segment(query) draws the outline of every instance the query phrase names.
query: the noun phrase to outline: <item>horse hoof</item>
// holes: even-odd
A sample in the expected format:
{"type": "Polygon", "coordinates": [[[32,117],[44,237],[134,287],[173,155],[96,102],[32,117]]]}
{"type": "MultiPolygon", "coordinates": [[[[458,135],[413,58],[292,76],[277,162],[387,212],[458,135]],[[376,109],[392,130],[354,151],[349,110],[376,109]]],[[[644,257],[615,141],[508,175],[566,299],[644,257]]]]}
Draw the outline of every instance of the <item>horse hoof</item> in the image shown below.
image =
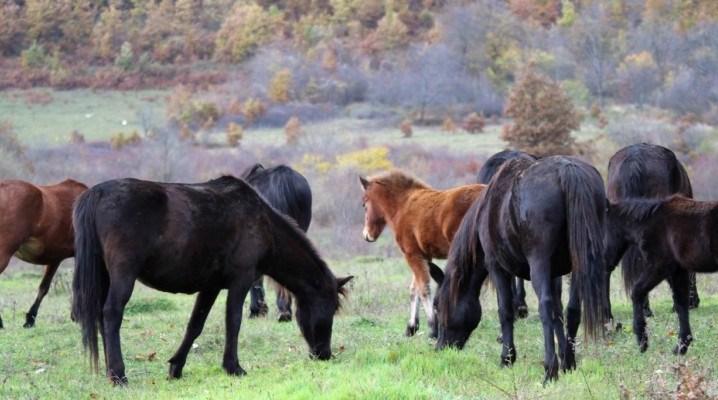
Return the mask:
{"type": "Polygon", "coordinates": [[[616,323],[615,327],[615,331],[617,332],[621,332],[623,330],[623,326],[622,323],[618,322],[619,323],[616,323]]]}
{"type": "Polygon", "coordinates": [[[699,307],[700,301],[701,300],[697,300],[693,301],[690,301],[689,304],[689,309],[695,309],[699,307]]]}
{"type": "Polygon", "coordinates": [[[519,319],[524,319],[528,317],[528,309],[526,305],[521,305],[516,308],[516,315],[517,315],[519,319]]]}
{"type": "Polygon", "coordinates": [[[654,315],[654,314],[650,308],[645,308],[644,311],[644,316],[647,318],[653,317],[654,315]]]}
{"type": "Polygon", "coordinates": [[[169,370],[169,379],[179,379],[183,376],[182,375],[183,366],[182,366],[178,364],[174,364],[170,363],[169,370]]]}
{"type": "Polygon", "coordinates": [[[34,326],[34,321],[26,321],[26,323],[22,326],[25,328],[33,328],[34,326]]]}
{"type": "Polygon", "coordinates": [[[237,363],[236,365],[229,366],[225,366],[224,368],[228,375],[235,376],[243,376],[247,374],[245,370],[237,363]]]}
{"type": "Polygon", "coordinates": [[[648,341],[646,340],[642,340],[639,344],[639,350],[641,353],[645,353],[648,347],[648,341]]]}
{"type": "Polygon", "coordinates": [[[292,320],[292,316],[290,312],[290,314],[281,313],[278,319],[278,322],[289,322],[292,320]]]}
{"type": "Polygon", "coordinates": [[[122,377],[116,376],[112,376],[109,378],[113,386],[125,386],[128,384],[128,380],[126,376],[120,376],[122,377]]]}
{"type": "Polygon", "coordinates": [[[558,369],[547,369],[545,373],[543,384],[543,386],[545,386],[549,383],[553,381],[557,381],[558,379],[558,369]]]}
{"type": "Polygon", "coordinates": [[[411,337],[415,335],[418,330],[418,325],[414,326],[410,325],[407,325],[406,329],[405,334],[407,337],[411,337]]]}

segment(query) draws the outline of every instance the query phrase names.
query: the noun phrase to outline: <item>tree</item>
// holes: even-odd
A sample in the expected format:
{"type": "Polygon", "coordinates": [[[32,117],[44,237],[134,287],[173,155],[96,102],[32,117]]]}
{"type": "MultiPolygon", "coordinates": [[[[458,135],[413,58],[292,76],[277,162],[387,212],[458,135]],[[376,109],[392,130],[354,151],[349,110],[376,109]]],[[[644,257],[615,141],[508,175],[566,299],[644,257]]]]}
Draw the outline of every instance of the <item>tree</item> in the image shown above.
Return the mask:
{"type": "Polygon", "coordinates": [[[241,62],[254,53],[260,45],[266,43],[275,32],[278,25],[281,21],[281,15],[265,11],[261,6],[251,3],[237,2],[230,12],[229,16],[224,21],[215,39],[216,49],[215,56],[221,60],[232,62],[241,62]]]}
{"type": "Polygon", "coordinates": [[[650,53],[645,51],[637,53],[631,54],[626,57],[619,67],[618,72],[618,80],[620,88],[620,94],[629,101],[636,102],[641,106],[645,104],[651,94],[660,87],[661,82],[660,75],[658,68],[650,53]]]}
{"type": "Polygon", "coordinates": [[[5,55],[17,55],[21,50],[27,28],[21,7],[11,1],[0,2],[0,56],[5,55]]]}
{"type": "Polygon", "coordinates": [[[110,6],[101,13],[99,20],[93,29],[92,37],[93,49],[96,56],[106,61],[110,61],[115,57],[123,42],[123,36],[124,30],[122,16],[121,12],[113,6],[110,6]]]}
{"type": "Polygon", "coordinates": [[[269,100],[279,103],[285,103],[289,101],[291,97],[292,83],[292,73],[287,67],[276,72],[269,84],[268,93],[269,100]]]}
{"type": "Polygon", "coordinates": [[[510,147],[522,150],[538,156],[544,156],[558,154],[573,154],[575,143],[570,133],[580,127],[580,119],[569,98],[557,83],[528,69],[512,89],[506,107],[505,114],[513,119],[512,124],[505,126],[501,137],[509,143],[510,147]]]}

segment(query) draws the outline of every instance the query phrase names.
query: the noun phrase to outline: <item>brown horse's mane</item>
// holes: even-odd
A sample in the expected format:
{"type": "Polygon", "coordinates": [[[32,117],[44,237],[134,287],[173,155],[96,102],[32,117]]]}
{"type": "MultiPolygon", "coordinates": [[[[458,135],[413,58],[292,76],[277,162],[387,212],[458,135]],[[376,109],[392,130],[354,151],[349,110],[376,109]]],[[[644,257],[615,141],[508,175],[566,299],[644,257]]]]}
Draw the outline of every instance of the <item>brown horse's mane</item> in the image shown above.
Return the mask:
{"type": "Polygon", "coordinates": [[[408,173],[398,169],[394,169],[392,170],[374,175],[367,179],[371,182],[384,186],[386,190],[392,194],[395,193],[400,193],[410,189],[432,189],[429,185],[425,183],[418,178],[413,176],[408,173]]]}

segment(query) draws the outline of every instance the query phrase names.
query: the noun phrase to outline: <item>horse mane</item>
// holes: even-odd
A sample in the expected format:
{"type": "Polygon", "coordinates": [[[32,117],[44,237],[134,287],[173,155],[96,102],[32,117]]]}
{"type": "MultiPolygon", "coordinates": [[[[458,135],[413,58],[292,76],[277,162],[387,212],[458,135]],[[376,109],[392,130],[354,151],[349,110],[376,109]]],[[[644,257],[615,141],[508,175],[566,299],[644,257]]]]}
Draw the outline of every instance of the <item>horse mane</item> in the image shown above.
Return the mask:
{"type": "Polygon", "coordinates": [[[634,222],[642,222],[649,218],[658,212],[661,207],[666,203],[666,199],[646,199],[639,198],[635,199],[630,199],[611,204],[617,211],[619,216],[626,218],[634,222]]]}
{"type": "Polygon", "coordinates": [[[260,163],[255,163],[244,171],[241,175],[242,179],[249,180],[256,174],[259,172],[266,170],[264,166],[260,163]]]}
{"type": "Polygon", "coordinates": [[[505,163],[510,160],[515,159],[537,160],[538,158],[531,154],[520,151],[507,149],[497,153],[488,158],[478,173],[477,181],[478,183],[487,184],[500,168],[505,163]]]}
{"type": "Polygon", "coordinates": [[[430,186],[418,178],[413,176],[408,173],[398,169],[392,169],[392,170],[374,175],[367,178],[371,183],[376,183],[385,187],[389,192],[402,192],[409,189],[431,189],[431,186],[430,186]]]}

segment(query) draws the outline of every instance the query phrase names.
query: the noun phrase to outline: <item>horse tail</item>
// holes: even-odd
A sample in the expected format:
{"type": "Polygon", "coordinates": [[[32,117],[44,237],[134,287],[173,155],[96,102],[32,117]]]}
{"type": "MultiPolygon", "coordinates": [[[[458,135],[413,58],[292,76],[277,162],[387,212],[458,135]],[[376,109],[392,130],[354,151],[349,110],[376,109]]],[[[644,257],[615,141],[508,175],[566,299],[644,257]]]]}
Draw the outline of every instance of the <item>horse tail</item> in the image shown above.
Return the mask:
{"type": "Polygon", "coordinates": [[[605,277],[606,271],[604,259],[604,246],[603,241],[605,200],[602,180],[597,172],[574,163],[564,164],[559,173],[560,183],[565,197],[566,215],[568,227],[568,233],[569,248],[575,282],[579,286],[578,291],[583,303],[583,316],[584,332],[587,337],[596,338],[603,333],[602,325],[605,320],[605,306],[607,302],[605,291],[605,277]]]}
{"type": "Polygon", "coordinates": [[[443,281],[444,277],[444,272],[435,264],[431,262],[428,263],[429,267],[429,272],[432,279],[439,285],[441,285],[443,281]]]}
{"type": "Polygon", "coordinates": [[[639,277],[643,270],[641,261],[642,257],[638,248],[636,245],[631,244],[627,249],[622,259],[621,263],[622,275],[624,283],[624,289],[626,294],[630,296],[632,287],[639,277]]]}
{"type": "Polygon", "coordinates": [[[79,197],[74,208],[73,223],[75,235],[75,269],[73,283],[72,313],[75,320],[81,325],[83,346],[90,354],[91,364],[94,370],[98,371],[98,348],[97,331],[101,327],[102,309],[109,287],[109,277],[106,269],[101,246],[96,227],[96,209],[101,197],[101,191],[90,189],[79,197]]]}

